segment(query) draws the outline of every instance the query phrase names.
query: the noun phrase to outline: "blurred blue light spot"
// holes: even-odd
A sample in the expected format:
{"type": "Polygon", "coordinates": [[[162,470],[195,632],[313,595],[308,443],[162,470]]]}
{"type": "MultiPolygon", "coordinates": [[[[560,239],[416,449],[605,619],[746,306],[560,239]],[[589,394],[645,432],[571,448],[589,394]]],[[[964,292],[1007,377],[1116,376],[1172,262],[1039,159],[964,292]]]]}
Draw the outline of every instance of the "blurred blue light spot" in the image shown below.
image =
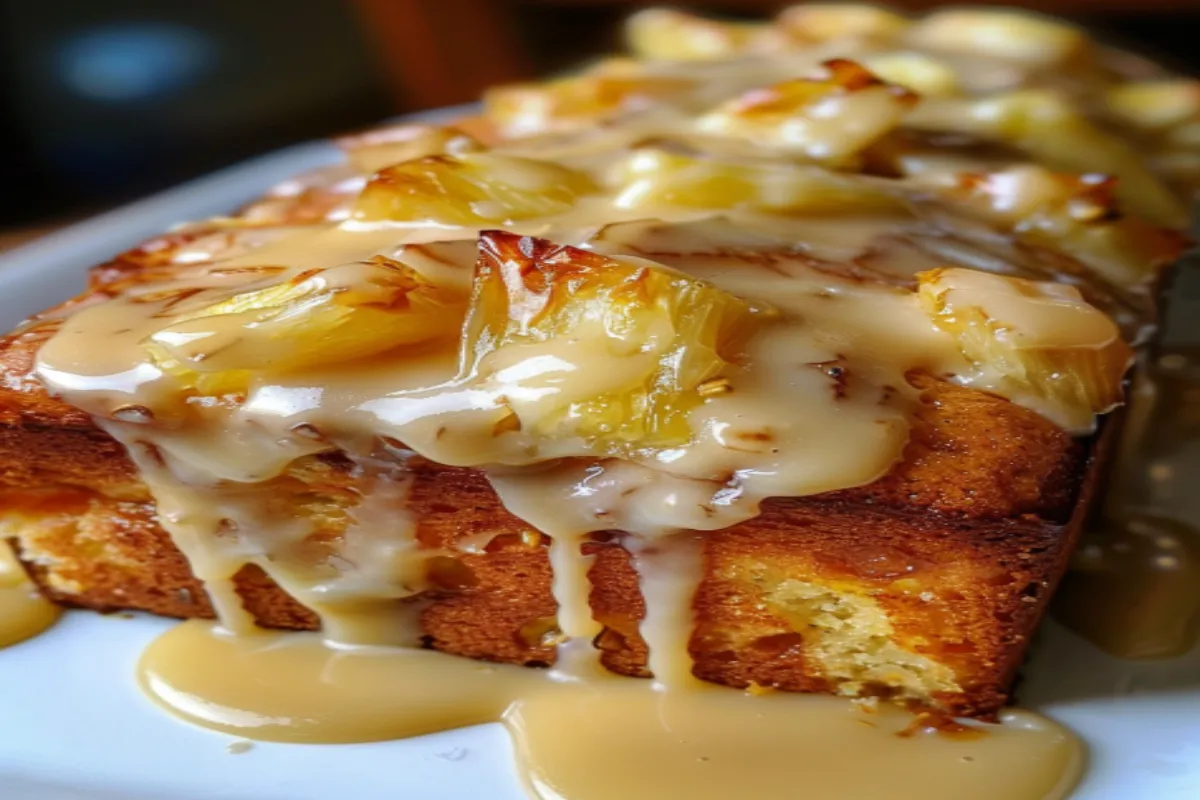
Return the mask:
{"type": "Polygon", "coordinates": [[[56,58],[56,67],[60,80],[75,93],[99,101],[124,102],[143,100],[172,92],[195,82],[206,71],[215,49],[211,40],[198,30],[178,25],[137,23],[92,29],[71,37],[60,46],[56,58]]]}

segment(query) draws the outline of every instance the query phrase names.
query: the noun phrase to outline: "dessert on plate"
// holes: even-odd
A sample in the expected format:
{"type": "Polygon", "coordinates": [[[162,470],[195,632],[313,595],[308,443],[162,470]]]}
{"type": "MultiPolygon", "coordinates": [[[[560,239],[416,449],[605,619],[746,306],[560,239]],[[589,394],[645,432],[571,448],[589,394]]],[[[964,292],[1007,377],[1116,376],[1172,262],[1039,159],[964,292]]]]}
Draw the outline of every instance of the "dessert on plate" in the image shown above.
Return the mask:
{"type": "MultiPolygon", "coordinates": [[[[403,123],[344,138],[345,164],[295,179],[231,216],[185,224],[93,268],[86,293],[32,317],[0,344],[0,526],[44,596],[61,605],[219,621],[219,629],[189,622],[188,662],[207,646],[233,660],[240,640],[287,648],[273,630],[316,631],[340,651],[412,648],[541,670],[497,670],[514,687],[550,672],[558,684],[609,685],[605,672],[637,678],[630,720],[661,698],[723,684],[716,704],[798,702],[784,692],[853,697],[864,714],[961,730],[951,718],[996,721],[1084,522],[1118,418],[1127,373],[1154,328],[1161,277],[1185,246],[1200,99],[1196,85],[1045,18],[998,11],[943,11],[915,20],[860,5],[789,8],[770,24],[726,23],[655,9],[630,19],[630,55],[602,60],[572,76],[489,91],[480,115],[443,127],[403,123]]],[[[146,684],[159,701],[197,721],[217,724],[171,699],[164,638],[146,684]]],[[[528,710],[524,755],[549,759],[552,724],[528,710]]],[[[998,796],[1060,797],[1071,781],[1056,774],[998,796]]],[[[497,718],[492,709],[454,718],[457,725],[497,718]]],[[[478,665],[420,667],[463,677],[478,665]]],[[[376,728],[331,739],[381,738],[376,728]]]]}

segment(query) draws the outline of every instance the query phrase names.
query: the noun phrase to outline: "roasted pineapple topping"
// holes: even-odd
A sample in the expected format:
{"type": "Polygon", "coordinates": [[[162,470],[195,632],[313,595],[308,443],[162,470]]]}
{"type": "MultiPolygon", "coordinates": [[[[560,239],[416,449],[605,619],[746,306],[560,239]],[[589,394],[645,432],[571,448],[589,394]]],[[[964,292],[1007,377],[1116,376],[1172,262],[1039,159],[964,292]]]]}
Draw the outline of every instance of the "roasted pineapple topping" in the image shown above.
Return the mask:
{"type": "Polygon", "coordinates": [[[799,78],[749,92],[699,119],[696,126],[703,132],[745,138],[756,144],[802,155],[811,160],[836,166],[845,166],[849,158],[896,126],[917,100],[916,95],[902,87],[884,83],[857,63],[844,59],[835,59],[823,63],[824,75],[813,78],[799,78]]]}
{"type": "Polygon", "coordinates": [[[896,208],[902,204],[897,197],[869,184],[812,166],[774,163],[768,164],[694,157],[648,148],[634,151],[615,166],[610,179],[618,188],[613,202],[620,209],[688,208],[722,210],[743,207],[778,213],[825,213],[841,211],[866,211],[896,208]]]}
{"type": "Polygon", "coordinates": [[[459,155],[482,150],[483,146],[471,136],[451,127],[412,124],[392,127],[341,138],[338,142],[357,171],[370,175],[390,165],[430,156],[446,154],[459,155]]]}
{"type": "Polygon", "coordinates": [[[1110,89],[1105,99],[1105,109],[1114,122],[1121,127],[1149,153],[1149,164],[1186,192],[1200,181],[1200,156],[1196,147],[1200,140],[1200,81],[1181,79],[1160,80],[1120,84],[1110,89]]]}
{"type": "Polygon", "coordinates": [[[955,337],[964,356],[978,367],[980,373],[967,381],[1033,408],[1072,433],[1088,433],[1094,428],[1094,415],[1110,410],[1122,400],[1121,379],[1132,361],[1133,350],[1123,341],[1114,322],[1082,299],[1077,289],[1064,284],[1036,282],[951,267],[918,274],[920,301],[936,327],[955,337]]]}
{"type": "Polygon", "coordinates": [[[244,390],[253,374],[277,374],[365,358],[396,348],[415,345],[458,335],[466,297],[431,283],[403,264],[379,255],[367,261],[303,272],[287,281],[239,293],[198,310],[182,313],[168,326],[152,334],[145,343],[157,365],[201,393],[215,395],[244,390]]]}
{"type": "Polygon", "coordinates": [[[521,381],[506,399],[513,417],[497,434],[513,430],[533,431],[551,439],[580,438],[596,454],[627,455],[637,451],[685,444],[692,436],[686,415],[720,387],[721,393],[731,389],[723,374],[740,358],[743,345],[775,313],[766,307],[737,297],[711,285],[643,259],[614,259],[592,252],[499,231],[487,231],[480,236],[480,252],[464,347],[464,373],[485,385],[521,381]],[[589,368],[587,374],[572,374],[585,354],[589,368]]]}
{"type": "Polygon", "coordinates": [[[881,80],[906,88],[922,96],[934,97],[955,95],[961,92],[963,88],[956,71],[947,61],[928,54],[915,51],[891,51],[865,55],[862,60],[863,66],[881,80]]]}
{"type": "Polygon", "coordinates": [[[1145,166],[1142,156],[1125,141],[1094,124],[1076,107],[1058,94],[1048,90],[1032,89],[1004,93],[977,99],[944,99],[923,103],[908,116],[905,124],[923,130],[964,133],[1012,146],[1053,170],[1084,174],[1100,169],[1118,179],[1117,194],[1125,208],[1156,224],[1177,227],[1186,224],[1187,214],[1183,205],[1162,181],[1145,166]]]}
{"type": "Polygon", "coordinates": [[[1148,130],[1168,130],[1191,123],[1194,131],[1196,123],[1200,123],[1200,81],[1184,79],[1173,79],[1121,84],[1109,90],[1105,99],[1108,111],[1121,121],[1148,130]]]}
{"type": "Polygon", "coordinates": [[[1010,11],[973,9],[969,10],[949,10],[932,14],[911,28],[908,38],[914,44],[934,51],[959,52],[1011,60],[1016,63],[1050,66],[1062,65],[1085,56],[1089,46],[1088,39],[1080,30],[1058,21],[1010,11]]]}
{"type": "Polygon", "coordinates": [[[1150,146],[1154,152],[1151,162],[1161,172],[1174,179],[1193,180],[1200,174],[1200,156],[1195,151],[1200,138],[1200,81],[1192,79],[1165,79],[1154,81],[1124,83],[1111,88],[1105,99],[1105,106],[1109,116],[1138,140],[1150,146]]]}
{"type": "Polygon", "coordinates": [[[1121,214],[1116,194],[1117,180],[1101,174],[1070,175],[1055,173],[1037,166],[1021,166],[991,173],[959,175],[952,190],[956,200],[980,213],[992,223],[1009,230],[1024,241],[1057,250],[1074,258],[1112,285],[1120,287],[1136,287],[1153,278],[1158,269],[1178,257],[1184,244],[1182,236],[1121,214]]]}
{"type": "Polygon", "coordinates": [[[485,95],[485,112],[488,118],[499,125],[507,136],[520,136],[529,133],[577,129],[613,115],[635,111],[648,107],[658,99],[685,91],[693,82],[687,79],[634,74],[629,75],[593,73],[542,83],[519,84],[492,89],[485,95]]]}
{"type": "Polygon", "coordinates": [[[777,24],[794,39],[800,42],[820,42],[837,39],[851,39],[873,41],[884,41],[899,38],[912,24],[904,17],[883,9],[867,5],[810,3],[787,8],[779,15],[777,24]]]}
{"type": "Polygon", "coordinates": [[[373,176],[356,202],[354,218],[364,221],[387,221],[465,226],[479,226],[560,214],[571,208],[578,198],[596,189],[587,175],[555,163],[489,152],[458,155],[436,155],[404,162],[383,169],[373,176]]]}
{"type": "Polygon", "coordinates": [[[783,38],[779,32],[764,24],[720,22],[669,9],[650,9],[633,15],[626,24],[626,35],[631,51],[641,58],[666,61],[687,61],[712,59],[752,50],[768,51],[780,48],[783,38]]]}

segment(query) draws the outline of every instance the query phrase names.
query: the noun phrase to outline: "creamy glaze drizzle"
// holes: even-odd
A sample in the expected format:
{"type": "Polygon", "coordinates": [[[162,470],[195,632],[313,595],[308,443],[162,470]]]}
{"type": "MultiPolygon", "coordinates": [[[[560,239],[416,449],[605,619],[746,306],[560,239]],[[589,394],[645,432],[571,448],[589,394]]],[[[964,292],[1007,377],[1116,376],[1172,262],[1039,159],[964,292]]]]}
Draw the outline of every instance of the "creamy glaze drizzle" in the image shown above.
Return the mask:
{"type": "Polygon", "coordinates": [[[141,685],[156,702],[187,720],[239,737],[294,742],[357,742],[401,738],[481,723],[503,721],[512,737],[521,776],[531,795],[542,800],[615,800],[674,797],[702,800],[744,796],[772,800],[794,797],[800,779],[807,796],[951,800],[963,797],[1060,799],[1074,786],[1084,759],[1079,742],[1059,725],[1023,711],[1005,712],[999,725],[979,725],[951,734],[913,727],[913,716],[887,705],[861,708],[835,698],[770,693],[759,697],[717,687],[654,684],[596,673],[585,680],[514,666],[485,664],[429,651],[381,648],[333,648],[316,635],[264,633],[235,637],[196,620],[172,629],[147,649],[138,668],[141,685]]]}

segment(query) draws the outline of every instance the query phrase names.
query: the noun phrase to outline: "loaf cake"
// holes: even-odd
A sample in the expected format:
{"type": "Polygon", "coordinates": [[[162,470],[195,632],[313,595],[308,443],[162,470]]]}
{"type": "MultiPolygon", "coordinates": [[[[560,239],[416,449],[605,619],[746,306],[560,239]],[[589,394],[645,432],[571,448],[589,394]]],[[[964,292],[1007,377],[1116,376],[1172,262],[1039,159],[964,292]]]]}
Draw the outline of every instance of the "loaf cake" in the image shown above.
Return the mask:
{"type": "Polygon", "coordinates": [[[186,224],[94,268],[85,294],[33,317],[0,342],[0,526],[45,594],[64,605],[212,619],[232,628],[320,629],[340,643],[418,644],[465,657],[546,667],[582,650],[616,673],[672,681],[672,669],[721,685],[885,698],[957,715],[991,717],[1002,705],[1083,522],[1134,347],[1152,331],[1160,276],[1181,252],[1196,168],[1200,89],[1052,20],[997,11],[940,11],[916,22],[870,7],[805,5],[763,24],[717,22],[670,11],[640,12],[628,25],[631,55],[603,60],[573,76],[489,92],[481,115],[446,127],[399,124],[344,138],[345,164],[297,178],[232,216],[186,224]]]}

